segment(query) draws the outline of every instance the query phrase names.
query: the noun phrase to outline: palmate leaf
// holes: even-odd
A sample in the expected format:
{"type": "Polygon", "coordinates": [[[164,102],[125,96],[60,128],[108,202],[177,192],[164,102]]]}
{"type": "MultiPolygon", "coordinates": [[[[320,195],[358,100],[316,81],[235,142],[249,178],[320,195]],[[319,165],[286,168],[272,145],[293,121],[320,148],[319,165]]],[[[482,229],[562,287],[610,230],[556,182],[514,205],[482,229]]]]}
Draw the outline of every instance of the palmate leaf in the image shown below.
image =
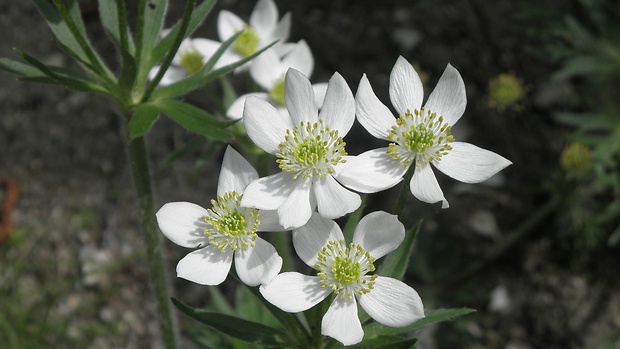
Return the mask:
{"type": "Polygon", "coordinates": [[[466,308],[455,308],[453,309],[435,309],[426,311],[425,317],[408,326],[398,328],[385,326],[378,323],[374,322],[364,327],[365,337],[369,340],[381,336],[389,336],[396,335],[415,330],[427,325],[434,323],[452,320],[476,311],[474,309],[466,308]]]}
{"type": "Polygon", "coordinates": [[[173,304],[182,312],[192,318],[214,329],[232,337],[257,345],[282,346],[286,343],[287,334],[277,329],[254,322],[249,321],[232,316],[220,313],[206,311],[189,307],[176,299],[172,298],[173,304]]]}
{"type": "Polygon", "coordinates": [[[154,103],[160,111],[164,113],[181,125],[191,131],[208,136],[212,138],[225,141],[229,141],[233,139],[233,134],[223,129],[236,121],[224,122],[217,119],[203,110],[190,104],[174,100],[159,100],[154,103]]]}
{"type": "Polygon", "coordinates": [[[174,97],[186,94],[197,89],[205,86],[215,79],[228,73],[246,63],[276,43],[274,42],[253,54],[242,59],[236,62],[215,70],[211,69],[227,47],[231,45],[241,32],[239,32],[230,39],[223,43],[218,50],[201,69],[196,73],[187,78],[167,86],[155,90],[152,95],[155,99],[163,97],[167,98],[174,97]]]}

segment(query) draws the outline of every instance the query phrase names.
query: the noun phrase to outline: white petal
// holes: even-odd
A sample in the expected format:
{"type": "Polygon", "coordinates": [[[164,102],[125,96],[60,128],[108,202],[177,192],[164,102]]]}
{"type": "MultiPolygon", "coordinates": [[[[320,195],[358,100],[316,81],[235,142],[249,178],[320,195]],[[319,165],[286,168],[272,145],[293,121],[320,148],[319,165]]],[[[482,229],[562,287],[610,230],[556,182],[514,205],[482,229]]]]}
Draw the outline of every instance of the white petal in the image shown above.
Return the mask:
{"type": "Polygon", "coordinates": [[[456,142],[450,143],[453,149],[449,151],[447,155],[442,156],[441,161],[434,161],[433,163],[440,171],[453,178],[462,182],[469,183],[479,183],[489,178],[512,163],[503,157],[493,152],[478,147],[468,143],[456,142]]]}
{"type": "Polygon", "coordinates": [[[243,113],[245,102],[248,96],[253,96],[267,101],[271,103],[270,96],[266,93],[262,93],[258,92],[256,93],[251,93],[240,96],[230,105],[226,112],[226,116],[231,119],[236,120],[243,118],[243,113]]]}
{"type": "Polygon", "coordinates": [[[248,135],[255,144],[270,154],[276,154],[279,150],[279,145],[284,139],[287,129],[293,129],[291,121],[280,113],[268,102],[253,96],[248,96],[246,100],[243,112],[243,121],[248,135]]]}
{"type": "Polygon", "coordinates": [[[328,85],[328,83],[316,83],[318,84],[313,84],[312,87],[315,97],[315,103],[319,109],[322,108],[326,94],[328,85]]]}
{"type": "Polygon", "coordinates": [[[391,278],[378,276],[375,282],[374,288],[369,292],[358,297],[358,300],[363,309],[375,320],[381,324],[392,327],[402,327],[407,326],[424,317],[424,311],[422,301],[416,291],[401,281],[391,278]]]}
{"type": "MultiPolygon", "coordinates": [[[[166,86],[172,84],[181,80],[187,77],[187,75],[183,69],[179,67],[173,66],[169,66],[159,83],[159,86],[166,86]]],[[[162,66],[155,66],[150,70],[149,75],[149,80],[152,80],[156,75],[161,67],[162,66]]]]}
{"type": "Polygon", "coordinates": [[[221,41],[225,41],[239,31],[243,29],[245,22],[232,12],[225,10],[221,10],[218,16],[218,24],[217,22],[218,35],[221,41]]]}
{"type": "Polygon", "coordinates": [[[348,188],[364,193],[373,193],[393,187],[401,181],[406,169],[390,156],[386,153],[389,148],[380,148],[368,151],[357,156],[347,157],[347,162],[341,165],[341,170],[336,177],[339,182],[348,188]]]}
{"type": "Polygon", "coordinates": [[[322,328],[321,333],[326,336],[332,337],[346,346],[355,344],[362,341],[364,333],[358,315],[357,305],[355,299],[348,300],[337,296],[332,303],[322,320],[322,328]]]}
{"type": "Polygon", "coordinates": [[[391,72],[389,91],[391,101],[399,115],[404,115],[407,110],[413,112],[414,108],[419,110],[422,105],[424,95],[423,90],[423,86],[418,74],[409,62],[400,55],[391,72]]]}
{"type": "Polygon", "coordinates": [[[305,40],[300,40],[293,48],[293,49],[282,58],[282,62],[283,66],[293,68],[297,70],[305,76],[310,77],[313,71],[314,63],[313,56],[309,47],[305,40]]]}
{"type": "Polygon", "coordinates": [[[286,74],[285,83],[285,99],[287,108],[291,116],[294,125],[298,125],[303,121],[316,122],[318,118],[318,109],[314,102],[314,93],[312,87],[308,78],[298,71],[291,67],[286,74]]]}
{"type": "Polygon", "coordinates": [[[275,85],[278,80],[284,77],[289,66],[280,61],[280,58],[274,50],[267,50],[255,58],[254,59],[250,69],[250,74],[252,78],[260,87],[269,92],[275,85]]]}
{"type": "Polygon", "coordinates": [[[322,108],[319,116],[331,129],[338,130],[339,136],[344,137],[349,131],[355,119],[355,100],[351,91],[345,80],[337,71],[330,79],[322,108]]]}
{"type": "Polygon", "coordinates": [[[259,225],[256,231],[277,232],[283,231],[287,230],[283,228],[279,222],[279,218],[276,210],[259,210],[259,225]]]}
{"type": "Polygon", "coordinates": [[[306,224],[306,223],[312,214],[312,207],[310,203],[310,191],[312,187],[312,183],[310,179],[305,180],[299,179],[295,181],[298,182],[294,188],[278,209],[278,213],[280,224],[287,230],[296,228],[306,224]]]}
{"type": "Polygon", "coordinates": [[[308,265],[312,267],[316,264],[319,251],[325,247],[329,241],[337,241],[344,240],[343,234],[339,226],[333,221],[329,219],[321,217],[318,213],[314,213],[307,223],[293,231],[293,244],[296,252],[300,258],[308,265]]]}
{"type": "Polygon", "coordinates": [[[208,238],[204,232],[206,225],[201,218],[207,215],[207,210],[198,205],[187,202],[174,202],[166,204],[160,208],[156,214],[157,221],[160,229],[166,237],[177,245],[190,248],[195,248],[201,246],[206,246],[208,243],[208,238]]]}
{"type": "Polygon", "coordinates": [[[332,289],[328,287],[322,287],[319,283],[319,278],[315,276],[308,276],[295,272],[286,272],[278,275],[272,279],[270,283],[261,285],[259,290],[265,299],[280,309],[286,312],[299,312],[304,311],[319,303],[332,293],[332,289]]]}
{"type": "Polygon", "coordinates": [[[270,34],[264,38],[261,38],[260,47],[264,47],[274,41],[279,40],[272,48],[279,56],[282,56],[289,52],[294,46],[294,44],[285,42],[289,39],[291,24],[291,13],[287,12],[281,19],[278,24],[275,28],[270,34]]]}
{"type": "Polygon", "coordinates": [[[232,251],[221,252],[217,247],[210,245],[189,254],[179,261],[176,269],[178,277],[203,285],[218,285],[226,279],[232,263],[233,255],[232,251]]]}
{"type": "Polygon", "coordinates": [[[317,201],[318,211],[323,217],[334,219],[341,217],[348,213],[352,212],[358,208],[361,204],[361,199],[359,195],[346,189],[331,176],[325,176],[314,181],[313,186],[313,190],[317,201]]]}
{"type": "Polygon", "coordinates": [[[203,56],[203,63],[206,63],[211,57],[219,48],[222,44],[220,42],[208,39],[201,38],[197,38],[190,41],[194,49],[203,56]]]}
{"type": "Polygon", "coordinates": [[[431,203],[442,201],[442,208],[448,208],[449,204],[445,198],[430,165],[428,164],[416,168],[410,183],[410,188],[413,195],[418,199],[424,202],[431,203]]]}
{"type": "Polygon", "coordinates": [[[258,237],[255,241],[255,246],[235,251],[235,267],[240,280],[248,286],[255,286],[262,284],[269,283],[280,271],[282,264],[282,259],[278,254],[275,248],[268,242],[258,237]]]}
{"type": "Polygon", "coordinates": [[[376,259],[378,259],[397,248],[403,240],[405,235],[405,228],[396,215],[393,215],[383,211],[375,211],[363,217],[356,226],[353,238],[353,243],[360,245],[376,259]]]}
{"type": "Polygon", "coordinates": [[[387,138],[392,126],[394,126],[396,121],[389,109],[377,98],[365,74],[364,74],[360,81],[355,98],[356,104],[356,111],[357,119],[368,132],[376,138],[388,140],[387,138]]]}
{"type": "Polygon", "coordinates": [[[278,11],[276,6],[273,0],[259,0],[255,6],[251,14],[249,21],[251,26],[260,34],[269,33],[275,29],[277,21],[278,17],[278,11]]]}
{"type": "Polygon", "coordinates": [[[253,207],[266,210],[276,210],[288,198],[295,187],[296,183],[287,172],[281,172],[276,174],[258,179],[246,187],[240,204],[244,207],[253,207]]]}
{"type": "Polygon", "coordinates": [[[454,125],[464,113],[466,106],[466,94],[464,82],[460,74],[452,65],[448,64],[435,88],[429,97],[425,105],[425,109],[437,113],[438,116],[443,116],[445,122],[449,125],[454,125]]]}
{"type": "Polygon", "coordinates": [[[225,151],[218,183],[217,194],[222,195],[228,192],[234,191],[242,195],[246,187],[252,182],[258,179],[258,173],[246,159],[234,149],[229,145],[225,151]]]}

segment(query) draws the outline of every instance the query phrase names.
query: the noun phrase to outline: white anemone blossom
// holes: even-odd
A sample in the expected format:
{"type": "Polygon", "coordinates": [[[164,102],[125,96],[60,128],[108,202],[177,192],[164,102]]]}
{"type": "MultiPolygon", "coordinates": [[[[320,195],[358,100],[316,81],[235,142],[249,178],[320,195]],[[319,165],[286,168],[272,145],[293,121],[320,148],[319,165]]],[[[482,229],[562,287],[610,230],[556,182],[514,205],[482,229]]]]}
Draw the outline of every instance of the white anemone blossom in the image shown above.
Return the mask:
{"type": "MultiPolygon", "coordinates": [[[[275,41],[280,40],[271,49],[275,50],[278,55],[281,56],[290,50],[293,44],[285,43],[289,36],[291,24],[291,16],[288,12],[278,21],[278,10],[273,0],[259,0],[250,15],[249,24],[230,11],[222,10],[219,15],[217,24],[218,34],[221,41],[225,41],[240,31],[242,32],[238,39],[229,47],[227,51],[232,59],[228,64],[250,55],[263,48],[275,41]]],[[[240,70],[246,69],[253,63],[251,61],[237,69],[240,70]]]]}
{"type": "MultiPolygon", "coordinates": [[[[243,108],[245,100],[248,96],[255,96],[264,99],[273,105],[276,109],[282,113],[288,113],[285,104],[285,86],[284,82],[286,73],[289,68],[293,68],[297,70],[307,77],[311,76],[314,65],[314,61],[312,53],[307,43],[302,39],[286,54],[281,59],[276,52],[272,50],[267,50],[253,60],[250,70],[250,75],[255,82],[266,92],[258,92],[245,94],[236,99],[227,110],[226,115],[232,119],[239,119],[243,117],[243,108]]],[[[318,83],[312,85],[315,97],[315,102],[318,108],[321,108],[326,93],[327,83],[318,83]]]]}
{"type": "Polygon", "coordinates": [[[335,219],[353,211],[359,207],[361,200],[359,195],[344,188],[336,180],[341,167],[348,159],[343,138],[349,131],[355,119],[355,103],[352,93],[341,74],[335,73],[329,81],[323,107],[319,113],[315,101],[313,89],[308,78],[292,67],[287,73],[285,79],[285,101],[289,113],[283,114],[266,101],[256,97],[248,97],[245,104],[243,121],[248,135],[256,145],[267,152],[276,156],[281,172],[252,182],[247,188],[241,202],[242,206],[254,207],[268,210],[277,210],[280,222],[287,229],[302,226],[307,222],[316,207],[323,217],[335,219]]]}
{"type": "Polygon", "coordinates": [[[356,96],[356,112],[358,120],[372,136],[392,142],[387,147],[371,150],[352,158],[343,168],[339,181],[348,187],[364,193],[372,193],[392,187],[401,181],[403,176],[411,166],[416,166],[410,184],[411,193],[420,200],[429,203],[442,202],[442,209],[449,206],[433,172],[431,164],[448,176],[465,183],[477,183],[486,180],[510,164],[510,161],[495,153],[464,142],[456,142],[451,132],[451,128],[463,114],[466,106],[466,96],[464,83],[458,71],[449,63],[423,108],[422,103],[424,94],[421,80],[411,64],[404,57],[399,57],[391,72],[389,92],[391,101],[399,116],[395,118],[388,108],[375,95],[366,76],[361,79],[356,96]]]}
{"type": "MultiPolygon", "coordinates": [[[[168,69],[167,69],[159,83],[160,86],[166,86],[181,80],[199,71],[207,62],[222,44],[216,41],[202,38],[185,38],[182,42],[168,69]]],[[[215,64],[214,69],[220,68],[226,64],[231,63],[236,59],[225,51],[215,64]]],[[[149,73],[149,79],[153,79],[161,67],[160,65],[155,65],[149,73]]]]}
{"type": "Polygon", "coordinates": [[[160,229],[167,238],[176,244],[184,247],[197,249],[180,260],[177,266],[177,276],[202,285],[218,285],[225,280],[231,267],[234,255],[235,267],[239,279],[247,285],[254,286],[269,282],[281,269],[282,259],[271,244],[256,235],[256,231],[283,231],[282,227],[278,224],[276,212],[269,212],[240,206],[239,202],[247,185],[258,178],[256,170],[237,152],[229,146],[225,152],[217,190],[217,199],[211,201],[212,205],[211,209],[205,209],[198,205],[187,202],[174,202],[165,204],[156,214],[160,229]]]}
{"type": "Polygon", "coordinates": [[[307,310],[324,300],[332,293],[337,294],[322,319],[321,334],[332,337],[345,345],[352,345],[361,341],[364,334],[358,315],[357,302],[377,322],[386,326],[399,327],[407,326],[424,317],[423,304],[418,294],[414,289],[397,279],[370,274],[375,270],[374,261],[397,248],[404,239],[405,229],[396,216],[380,211],[369,214],[360,220],[355,230],[352,243],[348,244],[344,241],[343,233],[335,222],[314,213],[306,225],[293,231],[293,241],[296,252],[305,263],[317,271],[317,276],[309,276],[294,272],[285,272],[278,275],[269,283],[261,286],[260,291],[264,298],[283,311],[296,313],[307,310]]]}

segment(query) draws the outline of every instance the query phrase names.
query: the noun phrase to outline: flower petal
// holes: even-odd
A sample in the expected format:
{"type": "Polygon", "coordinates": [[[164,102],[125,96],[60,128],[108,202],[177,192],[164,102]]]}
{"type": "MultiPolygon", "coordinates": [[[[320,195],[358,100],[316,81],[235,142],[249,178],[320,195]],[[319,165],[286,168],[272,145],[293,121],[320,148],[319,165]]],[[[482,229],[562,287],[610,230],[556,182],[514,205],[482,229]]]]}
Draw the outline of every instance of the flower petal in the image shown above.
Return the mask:
{"type": "MultiPolygon", "coordinates": [[[[221,43],[213,40],[201,38],[197,38],[190,41],[194,49],[203,56],[203,64],[207,62],[219,48],[221,45],[221,43]]],[[[226,52],[222,55],[213,68],[216,69],[221,67],[227,64],[232,59],[231,57],[225,58],[226,52]]]]}
{"type": "Polygon", "coordinates": [[[178,262],[176,270],[178,277],[203,285],[218,285],[226,279],[232,263],[233,255],[232,251],[223,252],[213,245],[209,245],[204,248],[192,252],[178,262]]]}
{"type": "Polygon", "coordinates": [[[273,0],[259,0],[255,6],[250,16],[249,22],[252,27],[256,30],[261,37],[268,33],[272,32],[276,26],[277,21],[278,17],[278,10],[273,0]]]}
{"type": "Polygon", "coordinates": [[[278,275],[272,279],[270,283],[261,285],[259,290],[265,299],[275,306],[284,311],[289,312],[299,312],[304,311],[319,303],[332,293],[332,289],[328,287],[322,287],[319,282],[319,278],[315,276],[308,276],[295,272],[286,272],[278,275]]]}
{"type": "Polygon", "coordinates": [[[194,248],[208,245],[208,239],[204,232],[206,225],[201,218],[207,215],[207,210],[198,205],[187,202],[172,202],[166,204],[160,208],[156,214],[157,221],[160,229],[166,237],[177,245],[189,248],[194,248]]]}
{"type": "Polygon", "coordinates": [[[315,103],[319,109],[322,108],[326,94],[328,83],[316,83],[318,84],[313,84],[312,87],[315,97],[315,103]]]}
{"type": "Polygon", "coordinates": [[[278,254],[275,248],[268,242],[258,237],[255,241],[255,245],[253,248],[249,247],[244,249],[235,251],[235,268],[240,280],[245,284],[249,286],[255,286],[268,283],[279,273],[282,266],[282,259],[278,254]]]}
{"type": "Polygon", "coordinates": [[[341,171],[337,174],[336,179],[342,184],[348,188],[364,193],[373,193],[393,187],[401,181],[406,171],[406,169],[390,156],[386,153],[389,148],[380,148],[368,151],[357,156],[347,158],[347,162],[341,165],[341,171]]]}
{"type": "Polygon", "coordinates": [[[395,125],[396,120],[390,111],[377,97],[373,91],[366,75],[364,74],[360,81],[355,98],[356,104],[356,111],[357,119],[368,132],[375,137],[381,139],[389,140],[387,137],[391,129],[391,127],[395,125]]]}
{"type": "Polygon", "coordinates": [[[247,186],[243,194],[240,205],[244,207],[253,207],[266,210],[276,210],[288,198],[295,187],[296,183],[287,172],[281,172],[276,174],[258,179],[247,186]]]}
{"type": "Polygon", "coordinates": [[[442,208],[448,208],[449,204],[445,198],[429,163],[416,168],[410,183],[410,188],[413,195],[418,199],[424,202],[431,203],[442,201],[442,208]]]}
{"type": "MultiPolygon", "coordinates": [[[[159,83],[159,86],[166,86],[174,83],[183,79],[187,77],[187,75],[183,69],[179,67],[173,66],[169,66],[159,83]]],[[[155,77],[161,67],[161,66],[157,65],[152,68],[149,72],[148,78],[151,80],[155,77]]]]}
{"type": "Polygon", "coordinates": [[[334,73],[329,82],[322,109],[319,115],[319,119],[322,119],[332,130],[338,130],[340,137],[343,137],[348,133],[352,126],[355,119],[355,100],[351,91],[348,85],[342,76],[338,72],[334,73]]]}
{"type": "Polygon", "coordinates": [[[312,183],[310,179],[303,180],[298,178],[296,185],[278,209],[278,213],[280,224],[287,230],[296,228],[306,224],[306,223],[312,214],[313,209],[310,203],[310,191],[312,187],[312,183]]]}
{"type": "Polygon", "coordinates": [[[286,43],[289,37],[291,25],[291,13],[287,12],[280,20],[274,30],[267,37],[261,38],[260,47],[261,48],[266,46],[275,40],[279,40],[272,48],[280,57],[284,55],[294,48],[294,43],[286,43]]]}
{"type": "Polygon", "coordinates": [[[283,62],[280,61],[280,58],[274,50],[267,50],[255,58],[254,59],[250,69],[250,74],[253,80],[263,89],[268,92],[273,89],[278,80],[284,78],[284,77],[289,66],[283,62]]]}
{"type": "Polygon", "coordinates": [[[391,72],[390,77],[389,95],[392,103],[399,115],[404,115],[408,109],[413,112],[414,109],[420,109],[424,97],[423,86],[418,74],[409,62],[401,56],[399,56],[391,72]]]}
{"type": "Polygon", "coordinates": [[[341,217],[348,213],[352,212],[358,208],[361,204],[361,199],[359,195],[346,189],[331,176],[325,176],[314,181],[313,185],[313,189],[317,202],[317,211],[324,217],[334,219],[341,217]]]}
{"type": "Polygon", "coordinates": [[[252,96],[259,98],[266,101],[270,102],[270,96],[266,93],[256,92],[258,93],[251,93],[242,95],[237,98],[229,107],[226,112],[226,116],[231,119],[236,120],[243,118],[243,112],[245,104],[247,97],[252,96]]]}
{"type": "Polygon", "coordinates": [[[478,183],[484,181],[492,176],[512,163],[512,162],[497,154],[468,143],[458,142],[449,143],[453,147],[447,155],[443,155],[440,161],[434,161],[433,164],[438,169],[447,175],[462,182],[469,183],[478,183]]]}
{"type": "Polygon", "coordinates": [[[444,122],[451,126],[457,122],[463,114],[467,105],[465,86],[462,77],[452,65],[448,64],[436,86],[430,95],[424,107],[426,111],[429,110],[444,118],[444,122]]]}
{"type": "Polygon", "coordinates": [[[242,30],[245,23],[243,20],[233,13],[227,10],[223,10],[219,12],[218,18],[217,29],[219,38],[222,42],[225,41],[239,31],[242,30]]]}
{"type": "Polygon", "coordinates": [[[337,340],[346,346],[355,344],[362,341],[364,333],[358,315],[357,305],[355,299],[348,300],[341,297],[336,297],[325,314],[322,320],[321,331],[323,335],[331,337],[337,340]]]}
{"type": "Polygon", "coordinates": [[[291,116],[294,125],[298,125],[303,121],[307,121],[313,123],[317,121],[318,117],[318,109],[314,102],[314,93],[312,87],[308,78],[294,68],[289,68],[286,75],[285,82],[285,100],[287,108],[291,116]]]}
{"type": "Polygon", "coordinates": [[[329,241],[337,241],[344,240],[343,234],[340,228],[335,222],[330,219],[324,218],[319,214],[315,212],[305,225],[293,230],[293,244],[296,252],[302,261],[311,267],[316,264],[319,251],[325,247],[329,241]]]}
{"type": "Polygon", "coordinates": [[[276,154],[279,150],[279,145],[284,139],[287,129],[292,129],[293,127],[290,119],[280,113],[268,102],[253,96],[248,96],[246,100],[243,112],[243,120],[248,135],[255,144],[270,154],[276,154]]]}
{"type": "Polygon", "coordinates": [[[278,216],[277,211],[273,210],[259,210],[259,225],[256,231],[277,232],[285,231],[286,229],[280,225],[278,216]]]}
{"type": "Polygon", "coordinates": [[[356,226],[352,242],[361,246],[374,258],[378,259],[397,248],[403,240],[405,235],[405,228],[396,215],[393,215],[383,211],[376,211],[370,213],[362,218],[356,226]]]}
{"type": "Polygon", "coordinates": [[[358,300],[363,309],[377,322],[386,326],[395,327],[402,327],[407,326],[424,317],[423,303],[417,292],[412,288],[401,281],[396,279],[378,276],[375,281],[374,288],[369,292],[358,297],[358,300]]]}
{"type": "Polygon", "coordinates": [[[250,183],[258,179],[258,173],[246,159],[234,149],[228,145],[223,158],[222,166],[218,183],[217,194],[222,195],[228,192],[236,191],[239,194],[243,194],[244,190],[250,183]]]}
{"type": "Polygon", "coordinates": [[[305,40],[300,40],[293,48],[292,50],[285,55],[282,59],[282,65],[287,68],[289,67],[293,68],[297,70],[304,75],[310,77],[313,71],[314,61],[312,53],[308,45],[305,40]]]}

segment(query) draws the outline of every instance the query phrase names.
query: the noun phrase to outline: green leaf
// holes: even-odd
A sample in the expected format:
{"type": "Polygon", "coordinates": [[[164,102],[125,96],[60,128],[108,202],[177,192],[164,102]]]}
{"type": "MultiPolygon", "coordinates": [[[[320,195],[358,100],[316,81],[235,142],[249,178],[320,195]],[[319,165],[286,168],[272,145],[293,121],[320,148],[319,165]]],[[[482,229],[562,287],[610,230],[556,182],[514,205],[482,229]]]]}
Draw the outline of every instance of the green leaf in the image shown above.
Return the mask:
{"type": "MultiPolygon", "coordinates": [[[[98,9],[101,22],[106,33],[116,47],[122,47],[121,40],[121,36],[118,12],[119,9],[117,4],[118,0],[98,0],[98,9]]],[[[131,36],[127,35],[128,45],[127,50],[131,55],[135,49],[131,36]]],[[[121,26],[127,27],[127,23],[122,23],[121,26]]]]}
{"type": "Polygon", "coordinates": [[[148,104],[141,104],[134,107],[133,114],[129,123],[130,137],[133,141],[134,138],[142,136],[148,132],[152,125],[159,116],[159,109],[155,106],[148,104]]]}
{"type": "Polygon", "coordinates": [[[343,230],[344,237],[346,242],[348,243],[352,242],[355,229],[360,220],[362,216],[363,211],[365,207],[366,195],[361,196],[362,201],[360,207],[351,214],[348,219],[343,230]]]}
{"type": "Polygon", "coordinates": [[[212,328],[230,336],[256,345],[265,345],[280,346],[285,343],[286,334],[280,330],[257,323],[241,319],[233,316],[220,313],[210,312],[198,309],[194,309],[182,303],[173,297],[172,300],[173,304],[182,312],[194,319],[212,328]]]}
{"type": "MultiPolygon", "coordinates": [[[[155,46],[151,52],[149,63],[149,69],[153,67],[170,49],[178,32],[180,27],[180,23],[176,23],[171,29],[155,46]]],[[[217,0],[206,0],[199,5],[193,11],[184,38],[189,37],[203,22],[212,9],[216,1],[217,0]]]]}
{"type": "Polygon", "coordinates": [[[45,19],[48,25],[60,43],[65,46],[78,57],[82,60],[88,61],[86,55],[61,17],[48,0],[33,0],[36,6],[45,19]]]}
{"type": "Polygon", "coordinates": [[[217,139],[228,141],[233,140],[233,135],[229,132],[222,129],[230,123],[220,121],[211,115],[201,109],[189,104],[173,100],[159,100],[155,104],[161,111],[186,128],[191,131],[198,133],[217,139]]]}
{"type": "Polygon", "coordinates": [[[227,76],[223,76],[219,78],[222,89],[222,99],[223,111],[227,110],[238,97],[238,96],[233,86],[230,82],[226,77],[227,76]]]}
{"type": "Polygon", "coordinates": [[[152,95],[154,98],[159,97],[174,97],[182,95],[203,87],[210,83],[213,80],[221,76],[230,72],[249,61],[264,51],[272,46],[275,42],[257,52],[238,61],[213,71],[210,70],[228,46],[229,46],[235,41],[230,39],[236,38],[240,33],[237,34],[225,42],[199,71],[185,79],[164,87],[162,87],[154,91],[152,95]]]}
{"type": "Polygon", "coordinates": [[[122,57],[122,67],[118,82],[118,84],[122,91],[124,91],[129,94],[136,79],[137,71],[136,63],[133,56],[125,49],[121,47],[120,49],[122,57]]]}
{"type": "Polygon", "coordinates": [[[32,77],[35,76],[45,76],[38,69],[28,64],[13,60],[5,58],[0,58],[0,69],[23,77],[26,76],[32,77]]]}
{"type": "Polygon", "coordinates": [[[377,269],[377,274],[398,279],[402,279],[407,269],[415,238],[421,226],[422,221],[420,221],[407,232],[403,241],[398,248],[386,256],[382,263],[377,269]]]}
{"type": "Polygon", "coordinates": [[[400,336],[389,335],[391,336],[385,336],[369,337],[365,336],[363,340],[358,344],[352,347],[354,348],[365,348],[388,349],[407,349],[414,348],[418,338],[407,338],[400,336]]]}
{"type": "MultiPolygon", "coordinates": [[[[168,4],[168,0],[148,0],[144,2],[146,7],[144,10],[144,23],[142,39],[142,43],[143,53],[150,53],[163,26],[164,18],[168,4]]],[[[139,58],[146,57],[144,56],[139,58]]]]}
{"type": "Polygon", "coordinates": [[[374,322],[364,327],[365,336],[369,338],[388,335],[395,335],[415,330],[433,323],[445,321],[450,321],[476,311],[474,309],[466,308],[455,308],[453,309],[441,309],[427,310],[425,317],[408,326],[398,328],[385,326],[378,323],[374,322]]]}

